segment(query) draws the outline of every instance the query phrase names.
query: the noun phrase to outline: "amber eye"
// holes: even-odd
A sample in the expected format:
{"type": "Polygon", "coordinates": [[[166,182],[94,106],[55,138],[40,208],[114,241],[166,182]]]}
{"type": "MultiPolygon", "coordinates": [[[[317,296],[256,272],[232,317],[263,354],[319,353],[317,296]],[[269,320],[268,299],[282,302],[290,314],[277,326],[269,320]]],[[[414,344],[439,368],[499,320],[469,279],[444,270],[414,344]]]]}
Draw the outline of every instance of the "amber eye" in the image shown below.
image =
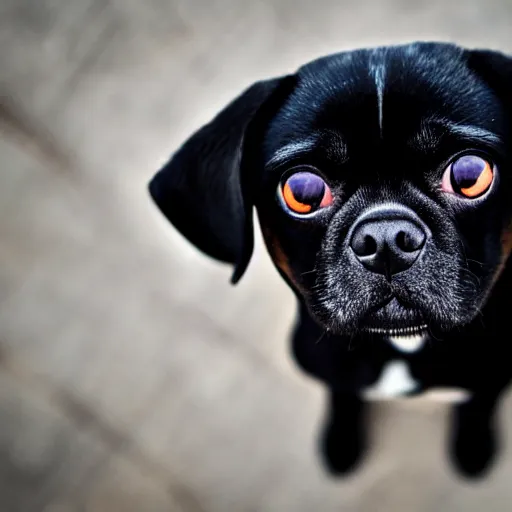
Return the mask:
{"type": "Polygon", "coordinates": [[[464,155],[459,158],[450,164],[446,171],[443,180],[443,189],[448,192],[453,192],[468,198],[476,198],[484,194],[490,187],[494,178],[494,174],[493,165],[488,161],[477,155],[464,155]]]}
{"type": "Polygon", "coordinates": [[[305,214],[312,213],[320,208],[328,206],[333,202],[332,195],[330,189],[323,179],[316,174],[309,172],[297,172],[289,177],[284,183],[281,188],[282,197],[287,207],[296,214],[305,214]]]}

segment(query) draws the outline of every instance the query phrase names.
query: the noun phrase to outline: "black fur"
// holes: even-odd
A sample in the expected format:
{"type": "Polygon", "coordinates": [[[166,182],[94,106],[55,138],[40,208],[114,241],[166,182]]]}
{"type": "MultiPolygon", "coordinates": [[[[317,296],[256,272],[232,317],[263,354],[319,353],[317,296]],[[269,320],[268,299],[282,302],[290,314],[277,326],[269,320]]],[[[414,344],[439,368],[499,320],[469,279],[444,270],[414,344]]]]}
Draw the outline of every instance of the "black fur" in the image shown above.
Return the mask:
{"type": "Polygon", "coordinates": [[[151,196],[172,224],[206,254],[235,265],[234,282],[243,274],[252,253],[252,207],[257,210],[268,247],[278,269],[297,295],[300,313],[293,338],[294,357],[305,371],[324,382],[329,389],[331,405],[322,440],[324,457],[329,470],[343,474],[355,465],[365,445],[363,423],[365,406],[359,397],[360,390],[376,381],[385,363],[393,359],[405,359],[423,390],[440,386],[458,386],[473,392],[472,400],[454,408],[450,452],[457,469],[469,476],[482,475],[497,450],[495,408],[512,375],[512,365],[508,361],[511,270],[507,265],[512,214],[511,192],[512,59],[500,53],[437,43],[418,43],[407,45],[354,51],[324,57],[302,67],[294,75],[255,84],[190,139],[151,182],[151,196]],[[429,234],[421,257],[407,270],[391,276],[372,273],[357,262],[348,246],[351,231],[362,214],[383,203],[401,206],[415,212],[429,234]],[[316,168],[334,192],[334,204],[312,216],[299,217],[286,212],[277,196],[276,189],[292,168],[307,165],[316,168]],[[486,155],[498,168],[490,193],[471,201],[440,190],[443,172],[455,155],[468,151],[486,155]],[[381,335],[369,334],[366,327],[396,328],[427,323],[429,343],[413,354],[398,353],[381,335]]]}

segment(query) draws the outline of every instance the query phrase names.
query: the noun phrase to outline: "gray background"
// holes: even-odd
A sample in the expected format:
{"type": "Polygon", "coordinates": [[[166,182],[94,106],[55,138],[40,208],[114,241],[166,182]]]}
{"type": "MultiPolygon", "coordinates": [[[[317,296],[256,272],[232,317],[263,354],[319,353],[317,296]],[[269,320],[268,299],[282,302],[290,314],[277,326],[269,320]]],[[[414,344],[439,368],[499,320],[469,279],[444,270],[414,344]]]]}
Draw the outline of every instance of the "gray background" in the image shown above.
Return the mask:
{"type": "MultiPolygon", "coordinates": [[[[444,457],[446,407],[413,401],[378,405],[373,413],[374,448],[362,470],[346,480],[334,481],[323,475],[315,455],[315,436],[323,411],[323,390],[294,367],[288,354],[287,333],[295,310],[292,296],[277,276],[259,240],[249,271],[236,289],[228,284],[230,269],[199,254],[168,226],[147,198],[146,182],[180,142],[254,80],[288,72],[315,56],[353,47],[423,39],[439,39],[512,51],[512,3],[508,0],[467,1],[219,0],[0,0],[0,508],[1,512],[128,511],[226,512],[235,511],[353,511],[510,511],[512,448],[501,460],[489,479],[475,486],[454,478],[444,457]]],[[[501,412],[507,440],[512,429],[512,400],[508,397],[501,412]]]]}

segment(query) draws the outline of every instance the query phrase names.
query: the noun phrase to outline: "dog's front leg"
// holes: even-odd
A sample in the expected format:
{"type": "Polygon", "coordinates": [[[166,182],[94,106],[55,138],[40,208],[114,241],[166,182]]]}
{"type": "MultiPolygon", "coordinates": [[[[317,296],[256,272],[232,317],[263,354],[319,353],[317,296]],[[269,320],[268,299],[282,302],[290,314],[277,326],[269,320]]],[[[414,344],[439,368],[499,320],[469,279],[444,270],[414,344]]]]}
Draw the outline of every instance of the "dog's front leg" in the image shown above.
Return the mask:
{"type": "Polygon", "coordinates": [[[366,447],[366,437],[365,412],[367,405],[355,394],[337,392],[330,390],[329,395],[329,401],[326,421],[321,435],[321,449],[324,462],[330,472],[334,475],[342,475],[351,471],[361,459],[366,447]]]}
{"type": "Polygon", "coordinates": [[[468,402],[454,406],[452,413],[451,431],[449,439],[451,460],[460,473],[467,477],[473,478],[482,477],[490,466],[499,450],[498,441],[498,422],[496,418],[501,390],[490,392],[476,392],[468,402]]]}

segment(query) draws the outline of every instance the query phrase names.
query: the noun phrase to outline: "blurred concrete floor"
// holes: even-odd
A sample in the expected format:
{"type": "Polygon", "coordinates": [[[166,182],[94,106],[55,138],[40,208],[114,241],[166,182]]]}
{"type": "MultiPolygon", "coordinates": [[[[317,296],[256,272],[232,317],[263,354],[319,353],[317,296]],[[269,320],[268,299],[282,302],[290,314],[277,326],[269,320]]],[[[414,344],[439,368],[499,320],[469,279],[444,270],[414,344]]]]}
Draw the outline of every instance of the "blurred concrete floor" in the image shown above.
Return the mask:
{"type": "MultiPolygon", "coordinates": [[[[378,405],[374,415],[374,447],[363,470],[346,480],[334,481],[324,476],[315,457],[315,436],[323,411],[323,390],[294,367],[288,354],[287,336],[294,309],[292,296],[276,275],[260,242],[246,278],[236,289],[227,284],[231,270],[200,255],[165,223],[148,199],[145,183],[182,140],[253,80],[287,72],[315,56],[353,47],[423,39],[439,39],[512,51],[512,3],[508,0],[453,1],[231,0],[0,0],[0,508],[1,512],[142,511],[154,512],[307,511],[510,511],[512,464],[512,449],[506,453],[488,480],[473,486],[454,478],[444,457],[445,408],[414,403],[378,405]]],[[[502,412],[505,434],[512,432],[512,401],[507,399],[502,412]]]]}

